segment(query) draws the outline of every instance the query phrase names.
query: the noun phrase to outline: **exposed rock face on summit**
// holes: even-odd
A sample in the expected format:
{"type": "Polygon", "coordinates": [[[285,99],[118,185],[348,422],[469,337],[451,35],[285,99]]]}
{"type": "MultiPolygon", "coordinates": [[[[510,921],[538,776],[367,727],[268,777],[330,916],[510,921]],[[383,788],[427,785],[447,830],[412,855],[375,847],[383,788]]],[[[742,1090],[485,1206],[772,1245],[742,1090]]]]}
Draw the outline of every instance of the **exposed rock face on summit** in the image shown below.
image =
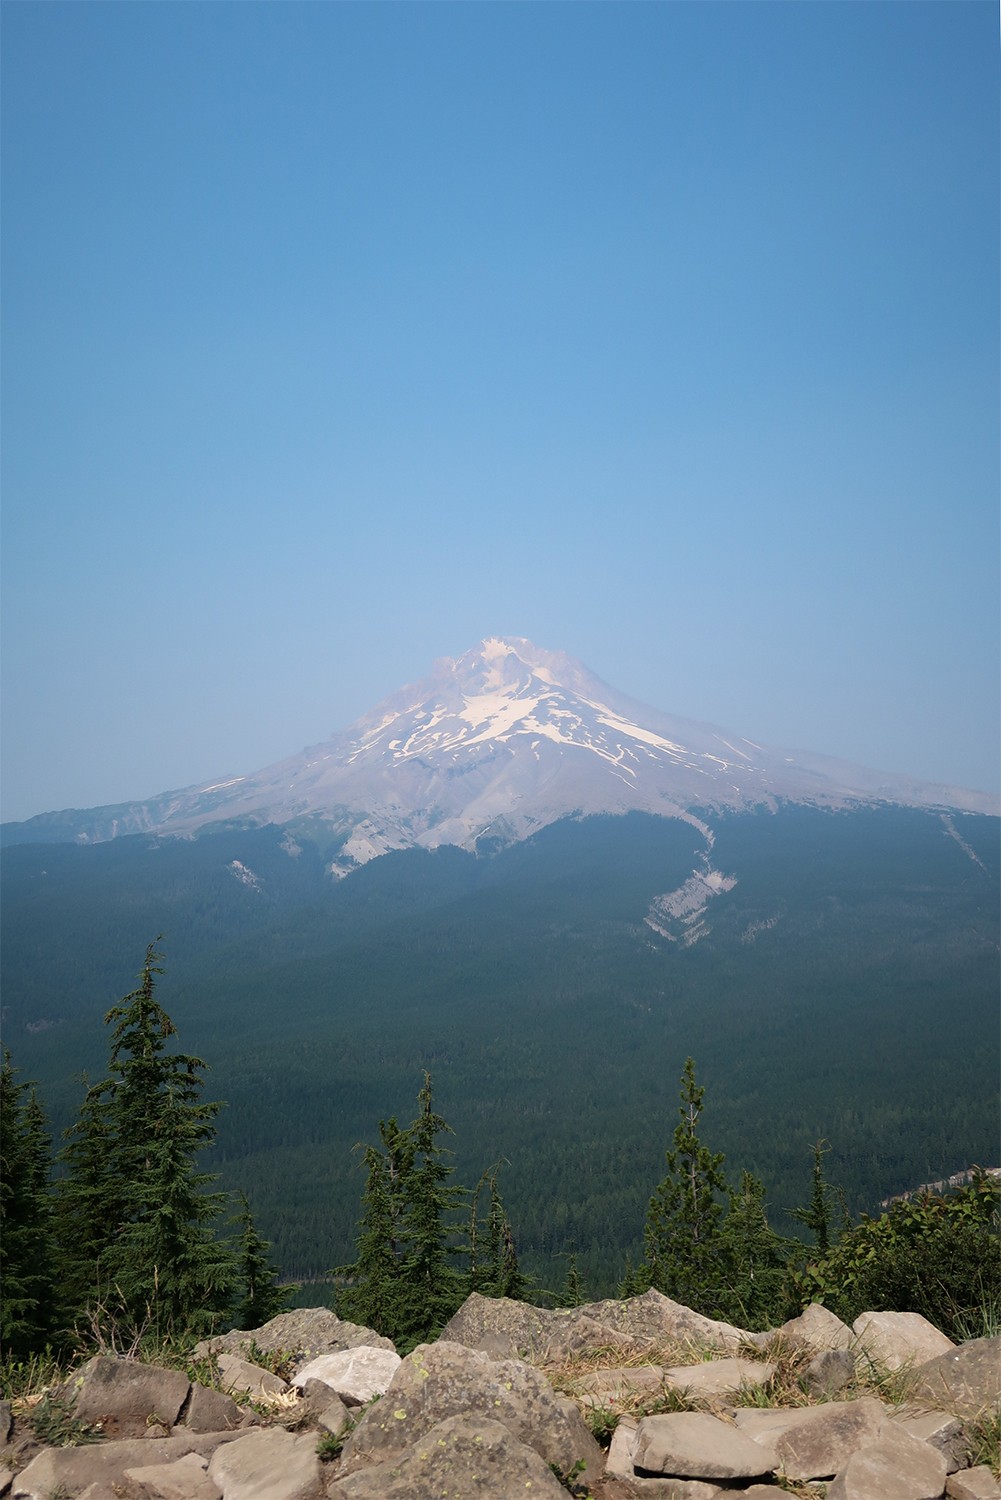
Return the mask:
{"type": "Polygon", "coordinates": [[[617,692],[569,655],[540,649],[525,639],[488,638],[459,658],[438,661],[429,677],[389,697],[343,733],[252,775],[226,778],[141,802],[77,813],[47,814],[4,830],[8,842],[54,838],[93,842],[137,832],[186,834],[223,821],[284,824],[315,816],[346,837],[334,873],[343,873],[388,850],[451,844],[473,849],[485,842],[510,843],[566,816],[639,811],[700,823],[699,810],[774,806],[781,800],[833,807],[879,802],[993,813],[997,803],[988,795],[891,776],[813,754],[771,749],[716,727],[666,715],[617,692]]]}

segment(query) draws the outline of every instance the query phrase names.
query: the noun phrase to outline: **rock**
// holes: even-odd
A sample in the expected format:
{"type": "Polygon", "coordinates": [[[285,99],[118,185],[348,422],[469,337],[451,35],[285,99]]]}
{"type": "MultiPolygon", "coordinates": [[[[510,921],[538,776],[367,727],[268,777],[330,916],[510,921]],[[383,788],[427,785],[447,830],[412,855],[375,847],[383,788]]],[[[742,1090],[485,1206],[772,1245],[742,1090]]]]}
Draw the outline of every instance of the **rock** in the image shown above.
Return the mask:
{"type": "Polygon", "coordinates": [[[1001,1495],[1001,1487],[995,1479],[991,1470],[986,1466],[982,1465],[955,1473],[948,1478],[946,1484],[946,1494],[950,1500],[997,1500],[1001,1495]]]}
{"type": "Polygon", "coordinates": [[[245,1419],[245,1415],[229,1395],[193,1382],[187,1407],[182,1413],[183,1425],[193,1432],[215,1432],[236,1429],[245,1419]]]}
{"type": "Polygon", "coordinates": [[[946,1466],[942,1455],[889,1420],[876,1442],[855,1452],[827,1489],[827,1500],[941,1500],[945,1490],[946,1466]]]}
{"type": "Polygon", "coordinates": [[[877,1441],[888,1418],[883,1405],[872,1397],[850,1402],[832,1402],[813,1407],[763,1410],[743,1409],[734,1414],[738,1430],[760,1441],[773,1442],[784,1477],[794,1481],[805,1481],[835,1476],[858,1448],[877,1441]]]}
{"type": "Polygon", "coordinates": [[[958,1419],[945,1412],[928,1410],[909,1405],[894,1411],[892,1418],[914,1437],[928,1443],[939,1451],[946,1460],[947,1474],[965,1467],[967,1449],[962,1424],[958,1419]]]}
{"type": "Polygon", "coordinates": [[[402,1361],[394,1350],[364,1346],[358,1346],[350,1350],[319,1356],[300,1369],[293,1378],[292,1384],[301,1388],[310,1380],[319,1380],[329,1386],[335,1394],[355,1405],[362,1405],[385,1392],[402,1361]]]}
{"type": "Polygon", "coordinates": [[[797,1317],[790,1320],[774,1331],[754,1336],[754,1341],[766,1344],[777,1337],[791,1347],[819,1352],[826,1350],[851,1350],[853,1341],[851,1329],[822,1304],[812,1303],[797,1317]]]}
{"type": "Polygon", "coordinates": [[[454,1496],[458,1500],[505,1500],[509,1497],[530,1495],[540,1500],[567,1500],[567,1491],[545,1461],[534,1449],[512,1438],[509,1427],[488,1417],[467,1413],[442,1419],[392,1459],[339,1480],[330,1493],[334,1500],[429,1500],[433,1496],[454,1496]]]}
{"type": "Polygon", "coordinates": [[[728,1324],[707,1318],[671,1300],[652,1288],[642,1295],[623,1300],[613,1300],[584,1305],[575,1311],[598,1323],[627,1336],[635,1342],[648,1345],[669,1343],[701,1349],[706,1348],[734,1349],[752,1337],[748,1332],[728,1324]]]}
{"type": "Polygon", "coordinates": [[[208,1467],[209,1478],[219,1486],[224,1500],[316,1500],[323,1494],[323,1477],[320,1462],[317,1457],[315,1435],[295,1436],[280,1427],[257,1429],[242,1435],[213,1454],[208,1467]]]}
{"type": "Polygon", "coordinates": [[[549,1339],[558,1314],[505,1298],[488,1298],[472,1292],[442,1330],[441,1340],[487,1351],[492,1358],[518,1357],[519,1352],[542,1348],[549,1339]],[[490,1349],[485,1348],[489,1339],[490,1349]]]}
{"type": "Polygon", "coordinates": [[[42,1449],[14,1479],[11,1491],[11,1500],[49,1500],[52,1494],[82,1495],[91,1484],[106,1487],[125,1486],[125,1469],[173,1462],[191,1452],[207,1457],[219,1447],[237,1438],[238,1434],[203,1434],[188,1433],[152,1441],[140,1439],[111,1440],[84,1446],[42,1449]]]}
{"type": "Polygon", "coordinates": [[[768,1362],[732,1357],[685,1366],[668,1367],[664,1372],[664,1379],[668,1385],[684,1390],[690,1395],[695,1396],[735,1392],[742,1386],[764,1385],[774,1376],[776,1366],[768,1362]]]}
{"type": "Polygon", "coordinates": [[[1001,1336],[969,1341],[919,1367],[915,1372],[910,1394],[912,1401],[923,1401],[962,1417],[972,1417],[986,1407],[996,1406],[1001,1400],[1001,1336]]]}
{"type": "Polygon", "coordinates": [[[633,1353],[641,1346],[636,1339],[592,1318],[581,1309],[574,1309],[567,1312],[558,1312],[543,1348],[544,1359],[553,1363],[600,1351],[619,1352],[626,1355],[633,1353]]]}
{"type": "Polygon", "coordinates": [[[6,1445],[10,1437],[12,1425],[11,1403],[7,1400],[1,1400],[0,1405],[0,1446],[6,1445]]]}
{"type": "Polygon", "coordinates": [[[815,1395],[830,1398],[850,1385],[855,1376],[856,1366],[854,1355],[845,1349],[826,1349],[815,1355],[804,1368],[802,1377],[805,1390],[815,1395]]]}
{"type": "Polygon", "coordinates": [[[862,1353],[874,1364],[893,1371],[909,1366],[919,1366],[953,1349],[956,1345],[920,1314],[909,1312],[862,1312],[851,1326],[862,1353]]]}
{"type": "Polygon", "coordinates": [[[611,1406],[631,1396],[660,1394],[664,1385],[664,1372],[659,1366],[642,1365],[591,1371],[574,1381],[574,1392],[578,1399],[584,1398],[584,1404],[593,1407],[611,1406]]]}
{"type": "Polygon", "coordinates": [[[695,1480],[638,1477],[635,1473],[633,1459],[639,1422],[635,1417],[621,1417],[615,1429],[606,1462],[605,1474],[614,1481],[618,1481],[632,1500],[687,1500],[712,1500],[721,1493],[717,1485],[695,1480]]]}
{"type": "Polygon", "coordinates": [[[600,1469],[600,1451],[574,1403],[559,1399],[545,1378],[534,1368],[518,1360],[492,1361],[479,1351],[441,1339],[434,1344],[418,1346],[400,1365],[386,1394],[364,1414],[342,1451],[345,1470],[388,1461],[448,1416],[486,1414],[503,1423],[517,1440],[534,1449],[546,1461],[567,1472],[579,1458],[585,1461],[587,1478],[600,1469]]]}
{"type": "Polygon", "coordinates": [[[234,1354],[221,1352],[216,1357],[220,1375],[220,1382],[226,1391],[245,1394],[253,1398],[258,1398],[280,1395],[289,1389],[286,1382],[269,1371],[263,1369],[234,1354]]]}
{"type": "Polygon", "coordinates": [[[156,1500],[221,1500],[222,1491],[207,1475],[207,1460],[199,1455],[188,1454],[172,1463],[130,1468],[124,1471],[126,1478],[145,1487],[156,1500]]]}
{"type": "Polygon", "coordinates": [[[279,1350],[291,1352],[300,1351],[305,1359],[362,1345],[388,1349],[394,1349],[392,1342],[372,1330],[341,1320],[328,1308],[300,1308],[279,1314],[260,1328],[246,1331],[237,1330],[199,1342],[194,1351],[196,1357],[223,1352],[245,1355],[253,1342],[260,1349],[269,1353],[279,1350]]]}
{"type": "Polygon", "coordinates": [[[73,1403],[74,1414],[77,1419],[92,1425],[100,1424],[107,1435],[113,1438],[145,1435],[152,1422],[159,1422],[167,1432],[176,1422],[190,1391],[190,1382],[183,1372],[146,1364],[132,1359],[120,1359],[100,1355],[94,1357],[63,1385],[61,1394],[73,1403]]]}
{"type": "Polygon", "coordinates": [[[5,1493],[11,1484],[14,1477],[14,1472],[6,1467],[0,1466],[0,1496],[5,1493]]]}
{"type": "Polygon", "coordinates": [[[303,1399],[307,1415],[312,1422],[324,1431],[336,1435],[342,1432],[351,1420],[351,1413],[343,1401],[324,1382],[316,1380],[308,1380],[303,1390],[303,1399]]]}
{"type": "Polygon", "coordinates": [[[632,1462],[637,1471],[683,1478],[710,1479],[756,1479],[771,1473],[777,1466],[777,1453],[765,1436],[758,1442],[711,1414],[700,1412],[685,1412],[645,1417],[639,1422],[632,1462]]]}

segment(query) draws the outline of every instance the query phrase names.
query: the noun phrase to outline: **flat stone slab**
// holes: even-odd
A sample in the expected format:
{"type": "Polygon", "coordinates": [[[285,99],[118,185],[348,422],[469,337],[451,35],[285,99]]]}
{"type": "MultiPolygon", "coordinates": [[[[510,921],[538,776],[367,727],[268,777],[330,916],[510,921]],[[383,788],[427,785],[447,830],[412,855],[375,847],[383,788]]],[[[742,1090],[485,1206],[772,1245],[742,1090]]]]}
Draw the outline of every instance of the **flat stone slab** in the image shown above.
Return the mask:
{"type": "Polygon", "coordinates": [[[277,1427],[255,1429],[214,1452],[209,1464],[208,1477],[219,1486],[224,1500],[317,1500],[323,1492],[323,1476],[320,1462],[316,1454],[315,1434],[299,1437],[277,1427]]]}
{"type": "Polygon", "coordinates": [[[72,1400],[75,1417],[89,1424],[101,1424],[110,1438],[140,1436],[152,1421],[160,1422],[167,1430],[175,1424],[190,1390],[190,1382],[183,1372],[146,1364],[140,1361],[103,1356],[95,1356],[65,1382],[62,1391],[72,1400]]]}
{"type": "Polygon", "coordinates": [[[302,1389],[310,1379],[323,1382],[337,1395],[359,1406],[385,1393],[402,1361],[395,1351],[366,1346],[358,1346],[350,1350],[319,1356],[298,1370],[290,1383],[302,1389]]]}
{"type": "Polygon", "coordinates": [[[172,1463],[141,1466],[125,1469],[126,1478],[145,1487],[156,1500],[222,1500],[222,1490],[207,1476],[208,1459],[194,1454],[188,1454],[172,1463]]]}
{"type": "Polygon", "coordinates": [[[777,1450],[766,1434],[758,1441],[708,1413],[686,1412],[645,1417],[639,1422],[633,1454],[634,1469],[647,1474],[707,1480],[755,1479],[770,1475],[778,1466],[777,1450]]]}
{"type": "Polygon", "coordinates": [[[946,1485],[946,1495],[949,1500],[998,1500],[1001,1495],[1001,1485],[995,1479],[989,1467],[982,1465],[955,1473],[948,1478],[946,1485]]]}
{"type": "Polygon", "coordinates": [[[827,1500],[941,1500],[946,1486],[946,1464],[941,1454],[890,1421],[874,1444],[854,1453],[827,1489],[827,1500]]]}
{"type": "Polygon", "coordinates": [[[640,1365],[590,1371],[574,1382],[573,1390],[578,1399],[583,1397],[586,1404],[593,1407],[609,1405],[635,1395],[653,1395],[663,1390],[665,1373],[661,1367],[652,1365],[640,1365]]]}
{"type": "Polygon", "coordinates": [[[881,1403],[872,1397],[850,1402],[831,1402],[812,1407],[765,1410],[746,1408],[735,1413],[737,1429],[759,1441],[769,1440],[773,1443],[782,1472],[789,1480],[804,1481],[835,1476],[856,1450],[878,1440],[889,1417],[881,1403]]]}
{"type": "Polygon", "coordinates": [[[282,1394],[289,1389],[288,1384],[278,1376],[253,1364],[237,1355],[223,1352],[217,1355],[216,1359],[220,1374],[220,1381],[226,1391],[258,1398],[282,1394]]]}
{"type": "Polygon", "coordinates": [[[959,1419],[940,1411],[930,1411],[912,1406],[905,1406],[892,1413],[893,1421],[903,1427],[910,1435],[928,1443],[939,1451],[946,1460],[947,1472],[951,1473],[965,1467],[967,1450],[962,1424],[959,1419]]]}
{"type": "Polygon", "coordinates": [[[202,1434],[186,1433],[166,1438],[113,1440],[77,1447],[45,1448],[15,1477],[11,1490],[11,1500],[50,1500],[51,1495],[61,1491],[71,1496],[81,1496],[90,1485],[109,1487],[125,1484],[125,1469],[173,1462],[192,1452],[207,1458],[222,1445],[238,1439],[239,1433],[202,1434]]]}
{"type": "Polygon", "coordinates": [[[851,1327],[860,1350],[872,1363],[892,1371],[924,1364],[956,1347],[951,1340],[921,1315],[913,1312],[862,1312],[851,1327]]]}
{"type": "Polygon", "coordinates": [[[669,1385],[696,1395],[720,1394],[739,1390],[743,1386],[764,1385],[773,1377],[776,1367],[771,1362],[735,1357],[730,1357],[691,1365],[670,1367],[664,1371],[664,1378],[669,1385]]]}

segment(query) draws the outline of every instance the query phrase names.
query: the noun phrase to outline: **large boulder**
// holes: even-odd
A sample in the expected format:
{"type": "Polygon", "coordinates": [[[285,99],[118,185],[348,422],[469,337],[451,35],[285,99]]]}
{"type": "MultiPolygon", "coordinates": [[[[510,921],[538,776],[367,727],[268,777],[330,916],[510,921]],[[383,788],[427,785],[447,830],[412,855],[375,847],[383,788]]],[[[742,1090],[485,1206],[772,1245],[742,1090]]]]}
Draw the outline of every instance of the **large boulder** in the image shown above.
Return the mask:
{"type": "Polygon", "coordinates": [[[393,1350],[359,1346],[352,1349],[317,1357],[297,1371],[290,1383],[304,1389],[309,1379],[323,1382],[338,1396],[354,1405],[364,1404],[387,1390],[402,1360],[393,1350]]]}
{"type": "Polygon", "coordinates": [[[791,1481],[808,1481],[835,1476],[857,1449],[878,1441],[888,1417],[884,1407],[873,1397],[849,1402],[831,1402],[812,1407],[763,1409],[746,1408],[735,1412],[737,1429],[758,1441],[773,1442],[784,1475],[791,1481]]]}
{"type": "Polygon", "coordinates": [[[137,1360],[98,1355],[92,1358],[62,1386],[62,1395],[72,1402],[74,1417],[88,1425],[100,1426],[107,1436],[114,1438],[141,1437],[154,1422],[169,1430],[177,1421],[190,1392],[190,1381],[183,1372],[146,1364],[137,1360]]]}
{"type": "Polygon", "coordinates": [[[207,1458],[223,1445],[240,1439],[241,1433],[186,1434],[163,1438],[138,1438],[100,1442],[89,1445],[42,1449],[14,1479],[10,1491],[10,1500],[51,1500],[52,1495],[82,1496],[91,1485],[107,1488],[113,1494],[127,1493],[126,1469],[173,1463],[191,1453],[207,1458]]]}
{"type": "Polygon", "coordinates": [[[887,1422],[876,1442],[853,1453],[827,1490],[827,1500],[941,1500],[946,1486],[946,1461],[936,1449],[912,1436],[893,1422],[887,1422]]]}
{"type": "Polygon", "coordinates": [[[1001,1400],[1001,1336],[969,1341],[919,1367],[915,1372],[909,1393],[912,1400],[920,1401],[962,1417],[972,1417],[987,1407],[996,1406],[1001,1400]]]}
{"type": "Polygon", "coordinates": [[[956,1347],[951,1340],[921,1315],[913,1312],[869,1311],[859,1315],[851,1327],[860,1351],[873,1364],[892,1371],[924,1364],[956,1347]]]}
{"type": "Polygon", "coordinates": [[[754,1335],[754,1342],[767,1344],[778,1337],[790,1347],[817,1352],[828,1350],[850,1350],[853,1346],[852,1330],[832,1312],[821,1304],[811,1302],[801,1314],[775,1329],[763,1334],[754,1335]]]}
{"type": "Polygon", "coordinates": [[[639,1343],[650,1345],[670,1344],[701,1350],[708,1348],[734,1350],[751,1338],[750,1333],[729,1324],[708,1318],[670,1299],[653,1288],[643,1294],[622,1300],[608,1300],[581,1306],[576,1312],[639,1343]]]}
{"type": "Polygon", "coordinates": [[[172,1462],[137,1466],[125,1470],[125,1478],[142,1487],[144,1493],[161,1500],[221,1500],[222,1491],[207,1475],[208,1460],[191,1452],[172,1462]]]}
{"type": "Polygon", "coordinates": [[[544,1459],[534,1449],[513,1438],[509,1427],[488,1417],[467,1413],[444,1418],[392,1458],[342,1479],[327,1491],[328,1500],[425,1500],[443,1495],[460,1500],[505,1500],[509,1497],[531,1496],[538,1500],[567,1500],[567,1491],[544,1459]]]}
{"type": "Polygon", "coordinates": [[[288,1384],[273,1373],[234,1354],[222,1352],[216,1355],[221,1384],[226,1392],[240,1394],[257,1400],[277,1397],[288,1390],[288,1384]]]}
{"type": "Polygon", "coordinates": [[[390,1461],[446,1417],[485,1414],[502,1423],[518,1441],[534,1449],[545,1460],[567,1473],[579,1459],[592,1477],[600,1466],[600,1451],[575,1405],[557,1396],[540,1372],[519,1360],[492,1361],[482,1353],[443,1339],[434,1344],[418,1346],[401,1364],[386,1394],[367,1411],[345,1444],[342,1456],[345,1471],[390,1461]]]}
{"type": "Polygon", "coordinates": [[[520,1353],[542,1348],[549,1338],[557,1314],[506,1298],[490,1298],[472,1292],[443,1328],[440,1339],[487,1352],[494,1358],[517,1358],[520,1353]]]}
{"type": "Polygon", "coordinates": [[[321,1354],[330,1353],[363,1345],[393,1350],[392,1342],[372,1330],[340,1319],[328,1308],[298,1308],[279,1314],[261,1327],[247,1331],[236,1330],[201,1341],[195,1348],[195,1355],[208,1355],[220,1352],[245,1353],[252,1344],[269,1353],[280,1351],[300,1353],[304,1362],[321,1354]]]}

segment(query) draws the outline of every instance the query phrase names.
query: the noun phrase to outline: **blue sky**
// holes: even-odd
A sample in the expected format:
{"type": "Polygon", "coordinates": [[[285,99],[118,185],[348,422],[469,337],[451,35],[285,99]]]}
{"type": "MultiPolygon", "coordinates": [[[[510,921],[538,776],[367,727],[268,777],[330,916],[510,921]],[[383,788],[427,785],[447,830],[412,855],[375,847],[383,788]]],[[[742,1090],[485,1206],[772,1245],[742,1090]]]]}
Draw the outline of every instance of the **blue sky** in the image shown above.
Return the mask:
{"type": "Polygon", "coordinates": [[[999,778],[997,14],[993,4],[523,3],[8,3],[3,10],[4,817],[117,801],[258,768],[344,727],[381,697],[492,632],[571,652],[633,697],[765,741],[991,791],[999,778]]]}

